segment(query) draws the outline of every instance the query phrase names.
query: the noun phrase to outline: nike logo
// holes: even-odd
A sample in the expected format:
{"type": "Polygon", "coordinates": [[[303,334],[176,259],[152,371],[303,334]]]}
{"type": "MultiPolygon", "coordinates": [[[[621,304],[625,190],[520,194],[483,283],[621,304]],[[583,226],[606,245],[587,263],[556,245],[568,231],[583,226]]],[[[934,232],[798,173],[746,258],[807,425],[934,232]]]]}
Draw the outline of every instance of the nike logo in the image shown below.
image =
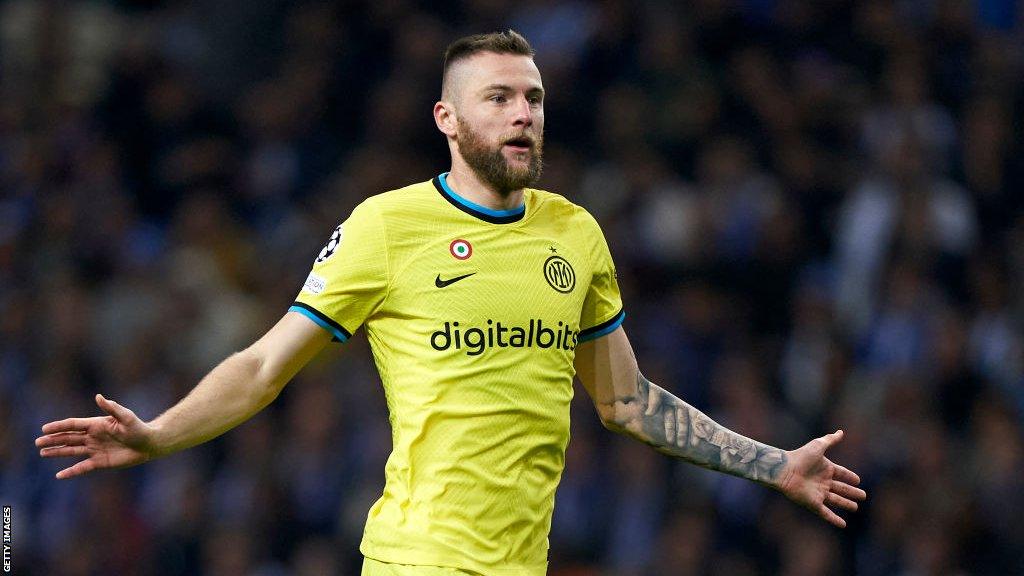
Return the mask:
{"type": "Polygon", "coordinates": [[[476,272],[471,273],[445,280],[442,280],[439,273],[435,280],[435,286],[438,288],[443,288],[458,281],[466,278],[475,274],[476,272]]]}

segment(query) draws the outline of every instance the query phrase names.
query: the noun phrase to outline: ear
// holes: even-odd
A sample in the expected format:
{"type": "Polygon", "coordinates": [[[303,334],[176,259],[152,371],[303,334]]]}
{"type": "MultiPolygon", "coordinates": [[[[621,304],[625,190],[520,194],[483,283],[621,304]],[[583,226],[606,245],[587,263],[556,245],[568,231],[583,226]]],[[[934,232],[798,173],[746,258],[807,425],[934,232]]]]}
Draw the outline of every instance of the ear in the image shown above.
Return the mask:
{"type": "Polygon", "coordinates": [[[436,125],[440,131],[450,138],[454,138],[457,132],[457,117],[455,113],[454,107],[451,103],[443,101],[439,101],[434,105],[433,112],[436,125]]]}

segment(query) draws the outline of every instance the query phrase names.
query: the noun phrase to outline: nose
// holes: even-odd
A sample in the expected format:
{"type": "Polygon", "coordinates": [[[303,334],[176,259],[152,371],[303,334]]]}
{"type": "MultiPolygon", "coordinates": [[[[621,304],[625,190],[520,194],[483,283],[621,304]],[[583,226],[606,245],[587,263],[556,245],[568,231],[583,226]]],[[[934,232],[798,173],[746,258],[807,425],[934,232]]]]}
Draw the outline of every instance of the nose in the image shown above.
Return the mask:
{"type": "Polygon", "coordinates": [[[514,126],[519,127],[531,127],[533,123],[533,112],[530,103],[527,98],[523,97],[517,98],[517,104],[514,111],[514,126]]]}

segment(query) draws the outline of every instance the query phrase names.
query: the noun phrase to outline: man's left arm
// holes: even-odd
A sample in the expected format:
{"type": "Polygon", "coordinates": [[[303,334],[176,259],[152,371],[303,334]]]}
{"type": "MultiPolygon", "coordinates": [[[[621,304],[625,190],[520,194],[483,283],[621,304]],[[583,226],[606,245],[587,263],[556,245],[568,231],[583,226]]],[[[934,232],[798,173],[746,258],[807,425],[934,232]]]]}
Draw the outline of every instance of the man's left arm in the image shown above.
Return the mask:
{"type": "Polygon", "coordinates": [[[725,428],[697,409],[648,380],[640,371],[631,347],[623,329],[619,327],[609,335],[582,344],[577,348],[575,364],[577,374],[594,403],[603,424],[609,429],[632,437],[664,453],[704,467],[756,481],[778,490],[795,502],[809,509],[836,526],[845,527],[846,523],[829,506],[854,512],[867,493],[855,486],[861,481],[855,473],[830,461],[824,454],[827,449],[841,440],[843,433],[839,431],[816,439],[795,450],[787,451],[758,442],[725,428]]]}

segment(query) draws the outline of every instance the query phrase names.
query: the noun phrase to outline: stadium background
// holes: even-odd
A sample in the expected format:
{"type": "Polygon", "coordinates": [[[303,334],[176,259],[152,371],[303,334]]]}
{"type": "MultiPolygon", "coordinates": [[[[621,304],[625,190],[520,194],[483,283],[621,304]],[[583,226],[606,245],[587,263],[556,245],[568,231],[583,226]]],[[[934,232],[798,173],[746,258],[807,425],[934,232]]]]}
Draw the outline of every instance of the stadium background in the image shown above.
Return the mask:
{"type": "Polygon", "coordinates": [[[331,230],[363,197],[444,171],[448,152],[431,120],[444,46],[460,34],[514,27],[533,41],[548,92],[546,186],[591,209],[603,226],[618,264],[628,315],[626,324],[646,374],[738,431],[788,449],[841,425],[848,435],[833,457],[860,473],[871,500],[840,532],[759,486],[671,461],[638,444],[603,431],[580,389],[574,407],[573,436],[551,530],[552,575],[786,574],[1024,574],[1024,340],[1024,214],[1021,114],[1024,44],[1021,10],[1014,0],[624,2],[465,0],[442,7],[409,0],[339,3],[203,0],[186,3],[13,1],[0,4],[0,503],[14,506],[14,573],[58,575],[355,575],[364,513],[380,491],[390,436],[379,383],[363,336],[323,354],[262,414],[213,443],[139,468],[62,482],[52,479],[60,463],[39,459],[31,443],[43,421],[97,413],[91,397],[98,390],[150,419],[188,391],[219,359],[250,342],[284,313],[331,230]]]}

